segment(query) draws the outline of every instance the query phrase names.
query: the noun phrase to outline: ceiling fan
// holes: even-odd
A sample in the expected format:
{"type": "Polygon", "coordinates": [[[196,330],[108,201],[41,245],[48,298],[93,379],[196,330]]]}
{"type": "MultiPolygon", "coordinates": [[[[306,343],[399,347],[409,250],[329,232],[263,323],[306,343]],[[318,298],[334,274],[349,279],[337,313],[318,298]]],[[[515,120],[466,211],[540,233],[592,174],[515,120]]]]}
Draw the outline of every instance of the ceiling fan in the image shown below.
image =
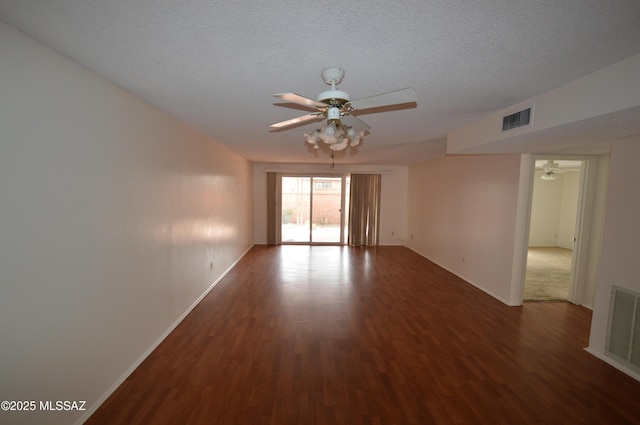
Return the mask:
{"type": "Polygon", "coordinates": [[[560,164],[552,160],[547,160],[546,162],[538,167],[536,168],[543,170],[544,174],[541,177],[541,179],[546,180],[555,180],[557,174],[565,173],[567,170],[561,168],[560,164]]]}
{"type": "Polygon", "coordinates": [[[371,128],[353,115],[354,111],[360,114],[375,112],[374,108],[378,108],[396,105],[408,105],[405,107],[415,107],[417,100],[416,92],[411,88],[406,88],[376,95],[352,101],[348,93],[335,88],[344,79],[345,71],[339,68],[327,68],[321,72],[322,80],[332,88],[320,93],[315,100],[293,93],[282,93],[272,95],[288,102],[297,104],[313,111],[305,115],[269,125],[273,131],[285,129],[292,126],[320,120],[327,118],[327,123],[320,128],[310,133],[305,133],[306,141],[316,149],[319,149],[318,141],[325,142],[333,152],[342,150],[349,146],[358,146],[364,136],[371,128]]]}

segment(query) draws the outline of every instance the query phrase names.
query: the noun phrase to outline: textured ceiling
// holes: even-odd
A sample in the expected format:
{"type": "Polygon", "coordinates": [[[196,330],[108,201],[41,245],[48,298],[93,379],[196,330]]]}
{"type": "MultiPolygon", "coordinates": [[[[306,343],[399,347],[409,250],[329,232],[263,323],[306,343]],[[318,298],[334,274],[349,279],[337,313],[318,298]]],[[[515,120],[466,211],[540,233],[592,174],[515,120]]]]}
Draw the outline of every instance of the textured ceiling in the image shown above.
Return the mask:
{"type": "Polygon", "coordinates": [[[328,88],[319,76],[324,67],[342,67],[347,75],[339,87],[354,99],[411,86],[418,94],[417,107],[359,116],[373,128],[356,154],[339,154],[337,162],[373,164],[409,164],[443,154],[446,133],[503,108],[542,93],[640,52],[640,0],[536,0],[429,1],[421,0],[386,1],[271,0],[263,1],[165,0],[145,1],[107,0],[0,0],[0,19],[185,122],[254,162],[327,162],[328,154],[307,149],[302,134],[318,126],[311,124],[281,132],[268,132],[268,124],[305,114],[301,110],[274,106],[273,93],[294,92],[312,98],[328,88]]]}

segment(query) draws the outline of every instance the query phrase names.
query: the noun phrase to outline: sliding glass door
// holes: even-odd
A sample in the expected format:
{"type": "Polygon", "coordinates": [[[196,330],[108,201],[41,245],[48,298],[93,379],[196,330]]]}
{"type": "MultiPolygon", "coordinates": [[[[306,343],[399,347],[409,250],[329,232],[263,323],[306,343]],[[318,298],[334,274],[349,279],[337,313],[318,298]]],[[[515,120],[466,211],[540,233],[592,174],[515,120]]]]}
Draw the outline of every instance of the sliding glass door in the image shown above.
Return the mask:
{"type": "Polygon", "coordinates": [[[348,176],[283,176],[281,183],[281,243],[320,244],[344,244],[345,229],[347,220],[345,216],[348,194],[348,176]]]}

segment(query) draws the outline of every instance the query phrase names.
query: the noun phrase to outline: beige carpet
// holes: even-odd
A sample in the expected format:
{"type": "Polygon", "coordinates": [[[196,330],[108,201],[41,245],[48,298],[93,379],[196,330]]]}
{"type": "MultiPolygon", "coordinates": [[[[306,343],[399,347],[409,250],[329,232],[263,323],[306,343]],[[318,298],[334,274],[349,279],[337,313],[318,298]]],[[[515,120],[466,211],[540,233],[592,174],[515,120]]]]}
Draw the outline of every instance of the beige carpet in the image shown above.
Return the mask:
{"type": "Polygon", "coordinates": [[[527,268],[525,281],[524,296],[524,301],[557,301],[561,300],[566,301],[568,297],[570,278],[572,254],[572,250],[556,247],[528,247],[527,268]]]}

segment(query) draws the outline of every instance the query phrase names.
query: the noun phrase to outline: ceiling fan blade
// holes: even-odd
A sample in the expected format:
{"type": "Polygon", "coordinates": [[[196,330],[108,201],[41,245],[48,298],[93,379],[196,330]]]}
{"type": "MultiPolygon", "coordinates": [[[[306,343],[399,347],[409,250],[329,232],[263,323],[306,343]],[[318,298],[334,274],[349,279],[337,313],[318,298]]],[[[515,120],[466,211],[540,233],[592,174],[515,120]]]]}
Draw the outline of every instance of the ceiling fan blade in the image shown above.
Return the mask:
{"type": "Polygon", "coordinates": [[[292,103],[294,103],[310,107],[325,108],[327,107],[327,104],[310,99],[295,93],[282,93],[278,94],[273,94],[274,97],[277,97],[292,103]]]}
{"type": "Polygon", "coordinates": [[[417,96],[413,88],[406,88],[390,92],[376,95],[352,101],[348,103],[354,110],[358,110],[382,107],[387,106],[408,103],[417,103],[417,96]]]}
{"type": "Polygon", "coordinates": [[[343,124],[353,128],[358,131],[368,131],[372,128],[359,119],[351,115],[347,114],[345,114],[345,115],[341,117],[341,121],[343,124]]]}
{"type": "Polygon", "coordinates": [[[305,115],[295,118],[280,122],[272,124],[269,127],[275,130],[280,129],[294,125],[303,123],[307,121],[313,121],[322,118],[323,113],[319,112],[309,114],[305,115]]]}

